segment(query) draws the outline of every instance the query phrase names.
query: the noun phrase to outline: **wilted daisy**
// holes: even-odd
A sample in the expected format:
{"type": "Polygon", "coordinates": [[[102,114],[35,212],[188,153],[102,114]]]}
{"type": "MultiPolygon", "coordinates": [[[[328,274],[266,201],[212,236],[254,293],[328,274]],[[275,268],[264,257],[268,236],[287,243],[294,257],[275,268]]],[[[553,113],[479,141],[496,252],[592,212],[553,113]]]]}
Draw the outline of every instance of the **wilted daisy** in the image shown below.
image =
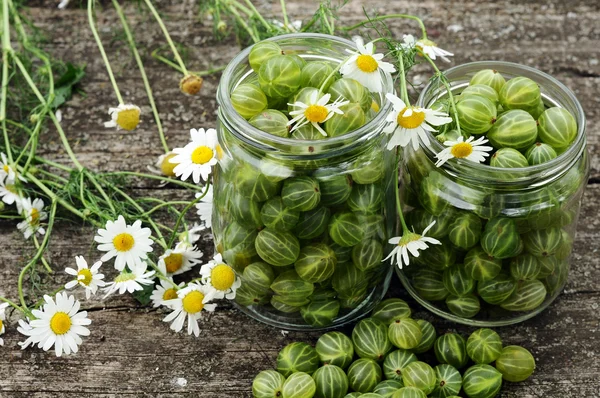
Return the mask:
{"type": "Polygon", "coordinates": [[[446,148],[436,155],[437,161],[435,166],[439,167],[447,161],[453,158],[464,159],[478,163],[484,162],[485,158],[489,156],[489,152],[494,149],[490,146],[482,146],[489,141],[483,136],[474,141],[473,142],[474,136],[470,136],[465,142],[462,136],[456,141],[445,141],[443,144],[449,148],[446,148]]]}
{"type": "Polygon", "coordinates": [[[433,238],[425,236],[428,231],[432,228],[436,221],[433,221],[428,227],[427,226],[421,235],[413,232],[405,232],[403,236],[390,238],[388,242],[396,246],[391,252],[383,261],[385,261],[392,257],[392,264],[394,260],[393,256],[396,256],[395,261],[399,268],[402,269],[404,265],[409,265],[409,253],[414,257],[419,257],[419,250],[424,250],[428,248],[430,243],[431,244],[441,245],[441,242],[433,238]]]}
{"type": "Polygon", "coordinates": [[[411,141],[414,150],[417,150],[419,146],[419,136],[426,145],[430,144],[427,132],[434,132],[437,130],[429,125],[438,126],[449,123],[453,120],[445,113],[440,111],[407,105],[398,97],[392,94],[386,94],[386,98],[392,102],[393,106],[393,110],[388,116],[386,120],[392,123],[385,128],[383,132],[394,133],[388,143],[387,149],[392,149],[399,145],[405,148],[411,141]]]}
{"type": "Polygon", "coordinates": [[[65,289],[71,289],[78,285],[82,286],[85,290],[87,299],[89,299],[92,294],[96,294],[99,287],[105,286],[104,275],[98,272],[102,264],[101,260],[95,263],[89,268],[87,263],[83,256],[75,256],[77,270],[69,267],[65,268],[65,272],[68,274],[76,277],[76,279],[65,284],[65,289]]]}
{"type": "Polygon", "coordinates": [[[131,271],[127,270],[123,270],[112,282],[106,283],[106,287],[102,290],[106,293],[104,297],[105,298],[118,291],[119,294],[123,294],[126,292],[132,293],[136,291],[143,290],[143,285],[154,285],[153,278],[155,271],[147,271],[144,263],[144,267],[136,267],[131,271]]]}
{"type": "Polygon", "coordinates": [[[174,310],[162,320],[165,322],[172,322],[170,328],[177,332],[181,331],[187,317],[188,328],[187,329],[189,335],[193,334],[198,338],[200,331],[197,320],[202,318],[202,311],[208,311],[212,312],[216,309],[216,304],[208,304],[213,298],[211,289],[207,286],[191,283],[186,288],[182,289],[177,292],[177,298],[163,302],[164,305],[174,310]]]}
{"type": "MultiPolygon", "coordinates": [[[[30,320],[31,319],[27,318],[27,321],[20,319],[18,320],[18,324],[17,331],[23,335],[30,336],[31,336],[31,332],[32,328],[30,324],[29,325],[30,320]]],[[[32,337],[28,337],[24,342],[18,342],[18,345],[22,348],[20,349],[25,349],[30,345],[35,345],[35,344],[32,337]]],[[[42,349],[42,344],[38,342],[38,347],[42,349]]]]}
{"type": "Polygon", "coordinates": [[[159,258],[158,265],[159,269],[164,273],[168,275],[177,275],[188,271],[200,262],[199,260],[204,254],[200,251],[195,249],[195,247],[184,242],[179,242],[173,250],[169,249],[159,258]]]}
{"type": "Polygon", "coordinates": [[[203,278],[203,280],[206,285],[214,290],[214,299],[221,299],[225,298],[229,299],[234,299],[236,295],[236,290],[241,286],[241,279],[237,277],[235,272],[232,267],[224,263],[221,254],[217,254],[210,262],[201,267],[200,274],[203,278]]]}
{"type": "Polygon", "coordinates": [[[361,40],[355,40],[358,52],[349,51],[354,54],[344,64],[339,71],[344,77],[356,80],[372,92],[382,92],[382,80],[381,71],[388,74],[397,71],[391,63],[383,62],[384,54],[379,53],[375,54],[374,42],[369,42],[365,46],[361,40]]]}
{"type": "Polygon", "coordinates": [[[116,221],[107,221],[106,225],[106,229],[99,229],[97,234],[93,239],[99,243],[98,250],[107,252],[100,260],[105,262],[116,256],[114,267],[121,272],[127,264],[132,269],[141,265],[147,257],[147,253],[152,251],[152,240],[150,239],[151,231],[149,228],[142,228],[140,219],[136,221],[131,225],[127,225],[123,216],[121,214],[116,221]]]}
{"type": "Polygon", "coordinates": [[[180,81],[180,89],[184,94],[192,96],[198,94],[200,91],[203,83],[203,79],[195,74],[190,74],[183,77],[180,81]]]}
{"type": "MultiPolygon", "coordinates": [[[[201,221],[203,221],[206,228],[212,228],[212,219],[213,197],[213,187],[211,184],[208,188],[208,191],[200,201],[196,205],[197,213],[199,216],[201,221]]],[[[194,196],[197,198],[203,195],[203,193],[198,193],[194,196]]]]}
{"type": "Polygon", "coordinates": [[[115,108],[109,108],[108,112],[111,117],[111,121],[104,123],[105,127],[110,128],[116,127],[118,129],[123,129],[128,131],[132,131],[136,128],[140,121],[140,116],[141,112],[140,108],[132,104],[120,104],[115,108]]]}
{"type": "Polygon", "coordinates": [[[173,152],[178,155],[170,159],[170,162],[177,164],[174,169],[175,174],[183,180],[187,180],[191,174],[195,183],[200,183],[200,177],[206,181],[211,172],[211,168],[217,163],[216,150],[218,143],[215,129],[210,129],[206,130],[202,128],[198,130],[194,129],[190,130],[192,141],[182,148],[175,148],[173,152]]]}
{"type": "Polygon", "coordinates": [[[156,287],[151,294],[150,298],[153,303],[153,307],[158,307],[162,305],[164,301],[171,300],[177,298],[177,291],[182,288],[186,283],[182,282],[178,285],[174,283],[171,277],[167,279],[160,279],[160,283],[156,285],[156,287]]]}
{"type": "Polygon", "coordinates": [[[82,344],[82,340],[80,336],[87,336],[91,333],[85,326],[90,325],[91,321],[87,316],[87,311],[78,312],[80,308],[80,302],[75,300],[74,296],[69,296],[65,293],[57,293],[55,300],[46,294],[44,297],[45,303],[41,310],[33,310],[32,313],[36,319],[29,321],[30,328],[23,326],[17,330],[23,334],[30,337],[23,345],[36,344],[46,351],[54,346],[56,356],[60,356],[64,353],[68,355],[78,351],[78,346],[82,344]]]}
{"type": "Polygon", "coordinates": [[[340,107],[349,103],[349,101],[342,101],[336,100],[333,104],[328,104],[332,94],[325,94],[319,98],[320,91],[314,90],[309,96],[307,104],[300,101],[293,103],[287,103],[296,109],[288,113],[294,118],[288,122],[287,125],[294,125],[290,131],[292,132],[310,122],[323,136],[328,136],[319,124],[323,123],[330,119],[335,114],[344,114],[340,107]]]}
{"type": "Polygon", "coordinates": [[[8,178],[0,178],[0,197],[4,203],[10,205],[15,204],[20,205],[21,199],[17,188],[13,180],[11,180],[8,178]]]}
{"type": "MultiPolygon", "coordinates": [[[[6,319],[5,311],[9,304],[7,303],[1,303],[0,306],[0,335],[4,334],[5,332],[5,327],[4,322],[6,319]]],[[[4,341],[0,336],[0,346],[4,345],[4,341]]]]}
{"type": "Polygon", "coordinates": [[[20,201],[19,205],[21,214],[25,219],[16,226],[23,234],[26,240],[36,232],[42,235],[45,235],[45,229],[39,224],[47,218],[47,213],[43,211],[44,205],[43,200],[38,198],[34,199],[32,203],[31,198],[25,198],[20,201]]]}

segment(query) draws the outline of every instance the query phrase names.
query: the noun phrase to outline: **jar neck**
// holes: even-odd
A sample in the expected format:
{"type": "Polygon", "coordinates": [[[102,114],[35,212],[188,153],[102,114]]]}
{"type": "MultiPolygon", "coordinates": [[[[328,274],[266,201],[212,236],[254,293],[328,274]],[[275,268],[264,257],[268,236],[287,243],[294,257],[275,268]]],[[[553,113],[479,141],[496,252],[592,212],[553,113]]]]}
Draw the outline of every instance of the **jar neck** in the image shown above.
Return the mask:
{"type": "MultiPolygon", "coordinates": [[[[450,174],[474,184],[481,184],[489,186],[512,186],[516,185],[529,186],[543,185],[561,177],[586,155],[585,115],[580,104],[571,90],[550,75],[530,67],[514,63],[494,61],[480,61],[457,66],[446,71],[445,75],[449,80],[453,94],[459,93],[468,86],[471,78],[475,73],[483,69],[492,69],[498,71],[507,79],[519,76],[525,76],[535,81],[540,86],[543,102],[548,106],[557,106],[565,108],[574,116],[578,127],[577,137],[570,147],[554,159],[538,165],[521,168],[500,168],[460,159],[452,159],[444,164],[439,168],[450,174]],[[510,178],[506,177],[510,172],[510,178]]],[[[417,104],[422,107],[429,107],[438,99],[447,97],[446,89],[432,81],[423,89],[417,104]]],[[[435,156],[445,148],[429,131],[430,144],[426,145],[422,140],[421,145],[424,152],[432,162],[436,162],[435,156]]]]}
{"type": "MultiPolygon", "coordinates": [[[[217,92],[217,100],[219,107],[218,114],[221,125],[238,140],[249,146],[265,152],[277,151],[279,156],[287,156],[306,159],[331,156],[355,150],[372,140],[381,136],[386,123],[385,119],[391,110],[392,104],[385,99],[385,94],[394,92],[393,79],[388,75],[381,72],[381,77],[383,81],[383,89],[377,100],[382,106],[375,116],[363,126],[345,135],[317,140],[299,140],[275,136],[256,128],[235,111],[231,102],[231,93],[239,85],[243,83],[254,73],[249,65],[248,58],[252,46],[241,51],[229,64],[223,73],[217,92]],[[306,147],[312,149],[307,154],[298,155],[297,147],[306,147]]],[[[348,57],[348,50],[353,51],[357,50],[354,42],[334,36],[322,34],[296,33],[266,39],[275,42],[288,54],[296,54],[308,61],[316,60],[329,61],[338,64],[348,57]]]]}

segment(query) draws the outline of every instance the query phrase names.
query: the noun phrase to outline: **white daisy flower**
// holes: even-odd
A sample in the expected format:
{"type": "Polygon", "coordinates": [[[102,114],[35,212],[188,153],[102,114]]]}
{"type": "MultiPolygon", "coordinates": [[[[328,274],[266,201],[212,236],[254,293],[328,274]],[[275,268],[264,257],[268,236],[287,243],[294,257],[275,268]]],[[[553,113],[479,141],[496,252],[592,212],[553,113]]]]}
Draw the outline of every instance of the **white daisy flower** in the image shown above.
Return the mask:
{"type": "MultiPolygon", "coordinates": [[[[196,204],[197,213],[199,216],[201,221],[203,221],[206,228],[212,228],[212,220],[213,198],[213,185],[209,185],[207,194],[196,204]]],[[[196,198],[201,197],[203,193],[198,192],[195,196],[196,198]]]]}
{"type": "Polygon", "coordinates": [[[419,137],[428,146],[430,143],[427,132],[434,132],[437,130],[429,125],[438,126],[449,123],[453,120],[446,113],[439,111],[407,105],[399,98],[392,94],[386,94],[386,98],[392,102],[393,106],[393,110],[388,116],[386,120],[392,123],[383,130],[388,134],[393,133],[387,147],[390,150],[399,145],[405,147],[411,142],[414,150],[417,150],[419,146],[419,137]]]}
{"type": "MultiPolygon", "coordinates": [[[[6,319],[5,311],[9,304],[7,303],[3,303],[1,304],[0,305],[0,335],[4,334],[5,332],[5,327],[4,322],[6,319]]],[[[0,336],[0,346],[4,346],[4,342],[2,338],[0,336]]]]}
{"type": "Polygon", "coordinates": [[[18,224],[17,223],[17,228],[21,231],[26,239],[30,237],[36,232],[42,235],[45,235],[45,229],[39,223],[47,219],[47,213],[43,211],[44,205],[43,200],[38,198],[34,199],[32,203],[31,198],[25,198],[18,202],[21,215],[26,219],[18,224]]]}
{"type": "Polygon", "coordinates": [[[80,302],[75,300],[74,296],[69,296],[65,293],[58,293],[54,300],[48,295],[44,296],[45,303],[42,310],[33,310],[32,313],[36,319],[29,321],[30,329],[24,324],[17,330],[30,338],[25,342],[21,344],[23,349],[30,344],[38,344],[45,352],[54,346],[56,356],[61,356],[63,353],[67,355],[78,352],[78,346],[82,344],[82,340],[80,336],[87,336],[91,333],[85,326],[90,325],[91,321],[87,316],[87,311],[78,312],[80,308],[80,302]]]}
{"type": "Polygon", "coordinates": [[[104,297],[105,298],[118,291],[118,294],[124,294],[125,292],[134,293],[132,292],[143,290],[143,285],[153,285],[154,283],[153,278],[155,271],[146,272],[147,270],[144,262],[143,267],[135,267],[132,271],[124,270],[115,278],[113,282],[109,282],[103,290],[106,293],[104,297]]]}
{"type": "Polygon", "coordinates": [[[0,178],[0,197],[5,204],[10,205],[15,204],[20,207],[21,197],[18,191],[17,187],[14,182],[14,181],[9,178],[3,179],[5,178],[0,178]]]}
{"type": "Polygon", "coordinates": [[[162,273],[168,275],[178,275],[188,271],[194,266],[199,263],[203,253],[195,248],[192,243],[191,245],[186,242],[179,242],[173,250],[169,249],[159,258],[158,266],[162,273]]]}
{"type": "Polygon", "coordinates": [[[207,311],[212,312],[216,309],[216,304],[208,304],[213,298],[211,289],[208,286],[192,283],[183,289],[177,291],[177,298],[163,302],[164,305],[174,310],[162,320],[165,322],[172,322],[170,328],[177,332],[181,331],[187,317],[188,328],[187,329],[189,335],[193,334],[198,338],[200,331],[197,320],[202,318],[202,311],[207,311]]]}
{"type": "Polygon", "coordinates": [[[237,277],[235,272],[232,267],[224,263],[221,254],[217,254],[210,262],[201,267],[200,274],[203,278],[204,284],[214,290],[214,299],[234,299],[236,295],[236,290],[241,286],[241,279],[237,277]]]}
{"type": "Polygon", "coordinates": [[[414,36],[410,34],[408,35],[403,35],[403,43],[401,44],[401,48],[405,50],[412,50],[416,45],[416,40],[414,36]]]}
{"type": "Polygon", "coordinates": [[[0,181],[6,180],[12,183],[18,178],[20,180],[27,183],[27,180],[21,176],[17,174],[17,173],[9,164],[8,159],[6,154],[0,151],[0,181]]]}
{"type": "Polygon", "coordinates": [[[191,228],[183,232],[179,236],[179,242],[177,246],[184,247],[188,247],[192,248],[199,239],[201,235],[200,232],[204,230],[204,227],[197,224],[194,224],[191,228]]]}
{"type": "Polygon", "coordinates": [[[131,104],[120,104],[115,108],[109,108],[108,112],[111,117],[110,121],[104,123],[106,128],[117,128],[117,130],[123,129],[129,131],[134,130],[138,125],[140,121],[140,116],[141,112],[140,108],[135,105],[131,104]]]}
{"type": "Polygon", "coordinates": [[[434,42],[428,39],[422,39],[416,42],[416,47],[433,60],[439,57],[446,62],[451,62],[446,56],[453,56],[454,54],[440,48],[436,46],[434,42]]]}
{"type": "MultiPolygon", "coordinates": [[[[19,326],[17,327],[17,331],[23,335],[31,336],[31,332],[32,328],[29,323],[30,321],[28,317],[26,321],[20,318],[18,321],[19,326]]],[[[21,349],[26,349],[30,345],[35,345],[33,337],[29,337],[23,342],[17,342],[21,349]]],[[[42,343],[38,341],[38,347],[42,349],[42,343]]]]}
{"type": "Polygon", "coordinates": [[[71,289],[78,285],[82,286],[85,290],[86,294],[86,299],[90,298],[92,294],[96,294],[99,287],[104,287],[106,283],[103,281],[104,275],[98,272],[102,264],[101,260],[95,263],[89,268],[87,263],[83,256],[75,256],[77,270],[69,267],[65,268],[65,272],[77,278],[65,284],[65,289],[71,289]]]}
{"type": "Polygon", "coordinates": [[[153,303],[153,307],[156,308],[163,305],[164,301],[171,300],[177,298],[177,291],[182,288],[186,283],[182,282],[178,285],[173,282],[172,278],[167,279],[160,279],[160,283],[156,285],[156,287],[151,294],[150,298],[153,303]]]}
{"type": "Polygon", "coordinates": [[[374,42],[370,42],[364,45],[362,40],[355,40],[358,52],[349,51],[354,55],[348,59],[340,69],[340,73],[345,77],[356,80],[372,92],[382,92],[382,80],[381,71],[387,74],[392,73],[396,71],[395,67],[390,63],[381,61],[384,57],[382,53],[375,54],[374,42]]]}
{"type": "Polygon", "coordinates": [[[402,236],[389,239],[388,243],[396,245],[396,246],[392,251],[383,261],[385,261],[392,257],[392,264],[394,260],[393,255],[397,256],[395,260],[398,267],[402,269],[404,265],[409,265],[409,253],[414,257],[419,257],[419,250],[424,250],[428,248],[430,244],[440,245],[441,242],[433,238],[425,236],[428,231],[432,228],[436,221],[433,221],[423,232],[421,235],[413,232],[407,232],[402,236]]]}
{"type": "Polygon", "coordinates": [[[218,144],[216,130],[211,128],[206,130],[202,128],[198,130],[194,129],[190,130],[192,141],[182,148],[175,148],[173,152],[178,155],[170,159],[171,163],[177,164],[173,170],[176,176],[185,181],[192,175],[193,180],[196,184],[200,183],[200,177],[206,181],[211,172],[211,168],[217,163],[217,148],[218,144]]]}
{"type": "Polygon", "coordinates": [[[127,225],[123,216],[121,214],[116,221],[108,221],[106,224],[106,229],[99,229],[97,234],[93,239],[99,243],[98,250],[108,252],[102,256],[101,261],[105,262],[116,256],[114,267],[120,271],[124,269],[126,264],[131,269],[139,266],[143,264],[143,260],[147,259],[147,253],[152,252],[151,230],[148,228],[142,228],[140,219],[136,221],[131,225],[127,225]]]}
{"type": "Polygon", "coordinates": [[[436,155],[437,161],[435,166],[439,167],[447,161],[453,158],[464,159],[478,163],[484,162],[485,158],[489,156],[489,152],[493,150],[492,146],[482,146],[489,141],[483,136],[474,141],[473,142],[474,136],[470,136],[465,142],[462,136],[456,141],[445,141],[443,144],[449,148],[446,148],[436,155]]]}
{"type": "Polygon", "coordinates": [[[323,136],[327,136],[327,134],[319,124],[323,123],[330,119],[335,114],[343,114],[343,112],[338,108],[349,103],[349,101],[342,101],[336,100],[333,104],[328,104],[332,94],[325,94],[320,98],[318,97],[319,91],[315,90],[310,96],[307,104],[300,101],[293,103],[288,103],[288,105],[292,106],[296,109],[288,113],[294,118],[287,123],[288,126],[295,124],[290,131],[291,132],[309,123],[311,123],[323,136]]]}

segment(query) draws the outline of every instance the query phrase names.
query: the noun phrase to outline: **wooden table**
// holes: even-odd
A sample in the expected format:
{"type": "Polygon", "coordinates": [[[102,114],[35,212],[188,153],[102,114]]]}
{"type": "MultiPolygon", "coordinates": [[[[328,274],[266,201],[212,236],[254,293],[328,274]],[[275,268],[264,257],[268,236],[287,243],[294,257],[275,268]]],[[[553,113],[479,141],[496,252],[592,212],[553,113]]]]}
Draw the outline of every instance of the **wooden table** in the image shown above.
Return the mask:
{"type": "MultiPolygon", "coordinates": [[[[600,4],[595,0],[549,0],[539,3],[532,0],[486,2],[429,0],[409,1],[371,0],[364,5],[380,14],[406,12],[423,17],[432,37],[441,47],[454,52],[453,64],[489,59],[513,61],[536,67],[557,77],[576,93],[586,112],[592,170],[582,210],[569,281],[563,294],[542,314],[520,325],[497,329],[506,343],[523,345],[532,351],[537,361],[537,371],[525,384],[505,383],[501,397],[533,397],[576,398],[600,396],[599,306],[600,302],[600,259],[597,252],[600,235],[600,99],[600,4]]],[[[138,305],[130,296],[118,296],[103,302],[97,299],[83,303],[92,318],[91,336],[86,339],[78,355],[60,358],[37,349],[20,350],[16,343],[23,340],[10,322],[0,354],[0,398],[75,397],[90,396],[109,397],[134,396],[159,397],[251,397],[250,386],[255,373],[273,366],[276,354],[285,344],[299,340],[315,343],[318,333],[285,333],[252,320],[228,305],[223,305],[202,325],[199,339],[169,331],[162,312],[138,305]]],[[[87,64],[87,74],[82,84],[87,96],[77,95],[63,107],[63,126],[83,165],[96,170],[144,170],[162,151],[140,77],[122,37],[116,14],[108,6],[97,14],[101,33],[126,100],[143,106],[144,122],[133,134],[103,128],[108,107],[117,105],[88,25],[85,10],[74,8],[79,2],[74,0],[68,10],[56,10],[54,1],[34,2],[29,15],[48,35],[46,49],[55,56],[74,63],[87,64]]],[[[186,144],[190,127],[214,127],[216,122],[215,94],[219,76],[207,77],[199,97],[183,97],[178,90],[178,74],[150,58],[149,51],[165,43],[150,15],[131,4],[125,8],[132,19],[171,147],[186,144]]],[[[175,41],[186,44],[189,68],[195,70],[224,65],[240,50],[234,41],[215,42],[210,22],[198,19],[198,1],[157,2],[175,41]]],[[[43,281],[50,290],[65,282],[64,266],[74,266],[74,255],[90,256],[94,230],[88,226],[64,221],[58,224],[48,253],[56,273],[43,281]]],[[[0,295],[16,298],[17,273],[33,251],[31,243],[24,241],[12,222],[0,222],[0,295]]],[[[139,181],[133,188],[138,193],[191,200],[191,192],[175,189],[160,189],[156,183],[139,181]]],[[[52,128],[42,138],[42,152],[58,162],[69,162],[52,128]]],[[[457,331],[467,335],[473,329],[456,325],[431,316],[411,300],[417,316],[433,321],[438,332],[457,331]]],[[[306,18],[317,2],[292,0],[287,9],[296,19],[306,18]]],[[[361,1],[355,1],[341,11],[341,22],[345,24],[362,20],[361,1]]],[[[402,21],[389,23],[395,35],[418,32],[417,27],[402,21]]],[[[415,82],[425,82],[431,71],[421,66],[410,77],[415,82]]],[[[264,11],[279,13],[278,2],[255,2],[264,11]]],[[[391,295],[407,298],[394,277],[391,295]]],[[[211,253],[210,235],[204,235],[206,257],[211,253]]]]}

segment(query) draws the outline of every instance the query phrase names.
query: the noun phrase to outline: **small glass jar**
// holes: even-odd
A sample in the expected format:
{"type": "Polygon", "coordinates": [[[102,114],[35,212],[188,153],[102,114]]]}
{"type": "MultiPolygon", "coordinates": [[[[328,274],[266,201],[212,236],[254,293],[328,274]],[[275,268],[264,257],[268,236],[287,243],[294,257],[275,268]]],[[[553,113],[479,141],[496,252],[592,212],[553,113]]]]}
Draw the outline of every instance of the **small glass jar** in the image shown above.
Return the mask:
{"type": "MultiPolygon", "coordinates": [[[[390,102],[384,101],[385,94],[393,91],[392,77],[384,76],[384,91],[373,96],[374,108],[382,107],[371,115],[372,119],[360,128],[345,135],[317,140],[300,140],[275,136],[256,129],[234,110],[230,98],[231,92],[240,84],[255,81],[256,75],[248,64],[249,47],[235,57],[224,71],[218,90],[220,160],[214,170],[214,201],[212,226],[216,249],[241,277],[242,285],[237,291],[236,301],[243,312],[258,320],[277,327],[295,330],[332,328],[348,323],[368,313],[383,297],[389,285],[392,273],[391,264],[382,261],[389,251],[387,241],[395,232],[397,215],[394,204],[394,154],[386,150],[385,119],[391,108],[390,102]],[[303,211],[288,211],[281,198],[305,189],[318,191],[318,205],[312,204],[303,211]]],[[[268,39],[276,42],[286,54],[297,54],[305,60],[330,60],[338,64],[349,55],[346,50],[356,50],[353,42],[337,37],[319,34],[291,34],[268,39]]]]}
{"type": "MultiPolygon", "coordinates": [[[[576,225],[582,197],[589,176],[589,161],[586,148],[585,117],[581,106],[571,91],[551,76],[530,67],[506,62],[486,61],[461,65],[448,70],[446,74],[455,95],[465,88],[474,74],[483,69],[497,70],[507,79],[522,75],[539,83],[545,107],[559,106],[565,108],[574,116],[578,126],[577,138],[569,148],[552,160],[538,165],[521,168],[499,168],[464,160],[455,159],[435,168],[436,155],[445,147],[431,135],[431,146],[422,145],[416,152],[408,147],[404,153],[402,185],[404,209],[407,219],[419,232],[435,219],[436,223],[427,235],[441,240],[442,245],[432,245],[398,274],[404,286],[417,301],[436,314],[462,324],[491,327],[513,324],[529,319],[542,311],[556,299],[568,279],[569,259],[575,237],[576,225]],[[487,256],[491,246],[498,253],[497,258],[487,256]]],[[[429,83],[419,98],[419,106],[431,107],[434,102],[448,96],[445,87],[429,83]]]]}

